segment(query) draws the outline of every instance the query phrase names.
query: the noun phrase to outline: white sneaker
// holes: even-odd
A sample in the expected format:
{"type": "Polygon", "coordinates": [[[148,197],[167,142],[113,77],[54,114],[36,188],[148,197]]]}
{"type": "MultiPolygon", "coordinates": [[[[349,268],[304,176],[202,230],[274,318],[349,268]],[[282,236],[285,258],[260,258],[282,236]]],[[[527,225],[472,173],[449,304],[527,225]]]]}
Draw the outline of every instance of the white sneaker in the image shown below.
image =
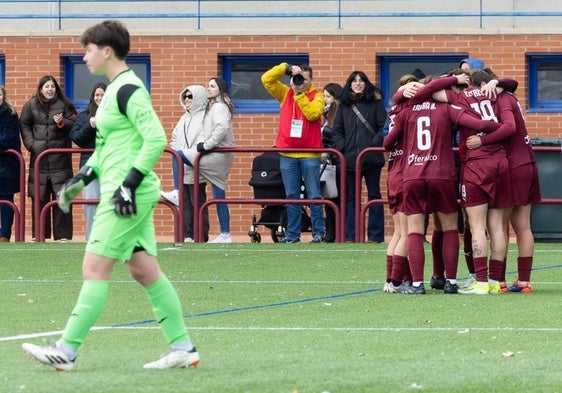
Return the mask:
{"type": "Polygon", "coordinates": [[[194,243],[194,239],[190,237],[186,237],[184,240],[184,243],[194,243]]]}
{"type": "Polygon", "coordinates": [[[28,343],[23,343],[22,346],[23,351],[33,359],[41,363],[52,367],[59,371],[71,371],[74,366],[74,360],[70,360],[59,347],[57,342],[56,346],[40,346],[28,343]]]}
{"type": "Polygon", "coordinates": [[[176,189],[172,190],[174,191],[167,192],[161,191],[161,196],[165,199],[169,201],[174,204],[174,205],[179,206],[179,191],[176,189]]]}
{"type": "Polygon", "coordinates": [[[476,281],[476,276],[474,273],[470,273],[469,276],[465,282],[460,288],[465,289],[466,289],[472,286],[476,281]]]}
{"type": "Polygon", "coordinates": [[[218,237],[213,240],[208,242],[209,243],[232,243],[232,241],[231,237],[229,233],[221,233],[218,237]]]}
{"type": "Polygon", "coordinates": [[[145,369],[163,369],[180,368],[197,367],[199,363],[200,359],[199,355],[196,349],[194,348],[190,352],[177,350],[178,351],[172,351],[158,360],[153,362],[147,363],[142,367],[145,369]]]}

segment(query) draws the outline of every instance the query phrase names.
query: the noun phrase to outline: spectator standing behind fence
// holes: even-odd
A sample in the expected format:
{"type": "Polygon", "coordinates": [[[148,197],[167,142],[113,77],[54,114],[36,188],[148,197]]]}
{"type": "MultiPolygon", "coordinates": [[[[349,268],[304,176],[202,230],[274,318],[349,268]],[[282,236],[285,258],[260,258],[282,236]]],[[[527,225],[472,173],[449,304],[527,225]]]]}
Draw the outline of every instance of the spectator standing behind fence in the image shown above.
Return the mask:
{"type": "MultiPolygon", "coordinates": [[[[335,117],[339,103],[339,99],[342,89],[341,85],[334,83],[328,83],[323,90],[325,102],[325,106],[322,118],[322,143],[324,148],[334,148],[334,143],[333,126],[335,117]]],[[[335,226],[336,217],[335,213],[331,207],[325,206],[325,225],[326,229],[325,238],[326,242],[331,243],[335,241],[335,226]]],[[[339,161],[336,156],[327,153],[323,153],[322,160],[327,160],[329,164],[339,165],[339,161]]],[[[339,186],[340,182],[339,170],[336,173],[336,183],[338,187],[338,197],[329,199],[339,206],[340,194],[339,186]]]]}
{"type": "MultiPolygon", "coordinates": [[[[213,152],[213,148],[225,148],[234,146],[234,139],[232,127],[232,116],[234,108],[228,93],[228,84],[222,77],[214,77],[208,80],[206,91],[207,99],[203,121],[203,129],[199,136],[195,149],[189,149],[183,152],[182,158],[187,165],[192,165],[195,160],[196,153],[204,155],[200,160],[199,170],[202,177],[210,183],[214,199],[224,199],[229,173],[233,163],[233,153],[225,153],[213,152]]],[[[231,243],[229,207],[225,204],[217,204],[216,208],[220,227],[220,234],[209,243],[231,243]]]]}
{"type": "MultiPolygon", "coordinates": [[[[84,111],[80,113],[70,133],[70,139],[78,146],[82,148],[94,148],[96,139],[96,120],[95,115],[108,85],[100,82],[95,85],[92,90],[88,106],[84,111]]],[[[95,179],[82,189],[83,199],[100,199],[100,188],[98,179],[95,179]]],[[[88,240],[91,229],[93,217],[96,210],[96,205],[84,205],[84,212],[86,220],[86,226],[85,239],[88,240]]],[[[82,153],[80,159],[80,167],[84,166],[86,162],[92,153],[82,153]]]]}
{"type": "MultiPolygon", "coordinates": [[[[195,157],[197,146],[202,131],[207,99],[205,86],[193,85],[187,87],[182,90],[179,97],[180,103],[185,112],[180,119],[172,132],[170,147],[179,154],[184,162],[184,177],[183,181],[184,195],[184,222],[185,226],[184,243],[192,243],[194,239],[194,204],[194,172],[192,163],[187,160],[186,155],[195,157]],[[193,150],[192,154],[186,153],[189,149],[193,150]]],[[[172,156],[172,162],[174,190],[160,193],[165,198],[179,207],[179,187],[180,183],[178,162],[172,156]]],[[[199,204],[203,204],[207,201],[206,192],[206,180],[202,177],[200,171],[199,182],[199,204]]],[[[209,223],[208,208],[204,213],[204,241],[208,241],[209,223]]]]}
{"type": "MultiPolygon", "coordinates": [[[[313,75],[312,67],[305,65],[290,65],[286,63],[281,63],[263,74],[261,80],[267,91],[281,104],[278,135],[275,146],[280,149],[289,148],[301,148],[304,152],[280,152],[280,168],[287,199],[300,199],[301,191],[301,185],[303,181],[308,199],[322,199],[320,184],[320,173],[321,153],[307,152],[306,149],[322,149],[321,124],[321,117],[325,106],[324,95],[316,89],[312,83],[313,75]],[[291,76],[289,87],[279,80],[286,75],[291,76]]],[[[280,241],[286,243],[299,243],[301,231],[301,206],[290,203],[287,207],[287,214],[288,224],[286,230],[286,237],[280,241]]],[[[322,205],[311,205],[312,243],[324,243],[324,219],[322,205]]]]}
{"type": "MultiPolygon", "coordinates": [[[[0,153],[10,149],[21,152],[20,129],[20,125],[18,115],[16,110],[11,104],[8,98],[6,90],[4,86],[0,86],[0,153]]],[[[20,165],[18,159],[11,154],[0,154],[0,200],[14,202],[14,194],[20,192],[20,165]]],[[[11,233],[14,217],[14,210],[9,206],[1,203],[0,208],[0,242],[9,242],[11,237],[11,233]]]]}
{"type": "MultiPolygon", "coordinates": [[[[335,147],[345,155],[347,175],[346,188],[347,192],[346,199],[346,241],[351,242],[355,241],[355,170],[355,162],[359,153],[366,148],[383,146],[383,129],[387,115],[382,99],[382,91],[371,82],[363,71],[353,71],[348,78],[342,92],[338,109],[334,123],[334,135],[335,147]]],[[[381,199],[380,182],[381,171],[385,161],[383,153],[373,152],[365,155],[362,160],[361,177],[364,177],[368,193],[368,200],[381,199]]],[[[382,204],[377,204],[369,207],[368,232],[368,242],[384,243],[384,213],[382,204]]]]}
{"type": "MultiPolygon", "coordinates": [[[[20,118],[22,139],[25,147],[31,153],[28,183],[28,192],[33,204],[38,197],[41,210],[49,202],[56,199],[56,195],[64,183],[73,176],[71,154],[66,153],[50,154],[41,160],[39,177],[40,185],[40,195],[35,195],[35,173],[34,166],[38,155],[48,149],[57,148],[71,148],[71,142],[69,134],[75,122],[77,115],[74,105],[63,93],[56,79],[52,76],[47,75],[40,78],[35,95],[24,104],[20,118]]],[[[52,207],[52,229],[54,240],[65,243],[72,239],[73,227],[72,212],[63,213],[57,205],[52,207]]],[[[51,215],[50,210],[46,213],[45,230],[45,239],[51,238],[51,215]]],[[[32,231],[35,235],[35,230],[39,217],[35,217],[35,209],[31,209],[32,213],[32,231]]]]}

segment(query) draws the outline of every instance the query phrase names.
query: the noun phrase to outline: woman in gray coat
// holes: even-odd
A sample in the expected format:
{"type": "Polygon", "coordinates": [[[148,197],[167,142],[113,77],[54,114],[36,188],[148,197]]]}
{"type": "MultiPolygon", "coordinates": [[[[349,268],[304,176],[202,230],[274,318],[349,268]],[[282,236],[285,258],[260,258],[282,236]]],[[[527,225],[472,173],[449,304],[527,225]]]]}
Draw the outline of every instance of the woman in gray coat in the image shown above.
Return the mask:
{"type": "MultiPolygon", "coordinates": [[[[233,163],[233,153],[225,153],[211,152],[215,147],[234,147],[234,141],[232,127],[232,114],[234,107],[228,95],[228,85],[222,78],[216,77],[209,80],[206,91],[206,100],[204,111],[200,114],[199,86],[191,86],[186,89],[192,94],[193,101],[189,110],[189,127],[182,132],[182,124],[186,124],[183,116],[172,135],[171,147],[178,151],[186,167],[184,183],[193,182],[193,164],[198,154],[204,155],[199,162],[200,183],[207,181],[211,183],[214,199],[224,199],[228,176],[233,163]]],[[[231,243],[229,210],[227,204],[216,204],[221,233],[211,243],[231,243]]],[[[173,191],[169,193],[161,193],[166,199],[173,201],[177,198],[173,191]]],[[[207,233],[207,225],[204,232],[207,233]]]]}
{"type": "MultiPolygon", "coordinates": [[[[190,162],[194,162],[196,152],[205,155],[200,161],[200,173],[211,184],[214,199],[222,199],[226,198],[225,191],[229,175],[233,162],[233,153],[224,153],[212,152],[214,148],[234,147],[234,140],[232,126],[232,116],[234,107],[228,94],[228,84],[222,77],[214,77],[207,82],[207,101],[203,123],[203,129],[195,150],[191,149],[183,153],[190,162]]],[[[230,228],[230,218],[228,204],[216,204],[217,212],[221,233],[210,243],[231,243],[230,228]]]]}
{"type": "MultiPolygon", "coordinates": [[[[185,227],[184,236],[184,242],[189,243],[194,242],[194,224],[193,219],[194,203],[194,171],[191,162],[187,162],[183,152],[191,149],[195,152],[203,127],[203,120],[205,112],[207,98],[205,87],[198,85],[193,85],[185,88],[180,92],[179,99],[180,104],[185,112],[180,118],[173,131],[171,137],[170,148],[180,153],[184,162],[184,177],[183,181],[184,199],[184,223],[185,227]]],[[[161,196],[180,207],[179,198],[179,188],[180,184],[178,162],[174,159],[172,159],[174,190],[169,192],[161,192],[161,196]]],[[[200,174],[199,181],[199,201],[201,205],[206,202],[206,181],[200,174]]],[[[204,241],[208,240],[209,225],[208,210],[204,211],[204,241]]]]}
{"type": "MultiPolygon", "coordinates": [[[[24,104],[20,117],[22,138],[24,146],[31,154],[28,183],[28,192],[33,204],[38,197],[41,209],[50,201],[54,201],[62,185],[73,176],[71,154],[51,154],[41,160],[39,177],[40,185],[40,195],[35,195],[35,172],[34,167],[37,156],[45,150],[55,148],[71,148],[71,142],[69,135],[77,117],[77,112],[72,102],[65,96],[54,76],[47,75],[40,78],[35,95],[24,104]]],[[[72,212],[64,214],[56,204],[53,208],[53,229],[54,241],[67,242],[72,239],[73,229],[72,212]]],[[[45,231],[45,238],[51,238],[51,214],[47,211],[45,231]]],[[[36,224],[35,209],[32,209],[32,230],[34,235],[36,224]]]]}

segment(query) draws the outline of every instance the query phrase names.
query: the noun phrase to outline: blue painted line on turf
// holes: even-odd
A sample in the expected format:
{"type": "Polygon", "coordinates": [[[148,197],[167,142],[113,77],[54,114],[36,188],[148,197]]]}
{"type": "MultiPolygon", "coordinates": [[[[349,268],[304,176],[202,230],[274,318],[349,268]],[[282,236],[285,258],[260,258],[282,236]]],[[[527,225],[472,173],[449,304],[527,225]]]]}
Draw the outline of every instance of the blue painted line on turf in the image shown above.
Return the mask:
{"type": "MultiPolygon", "coordinates": [[[[285,306],[290,305],[300,304],[324,300],[334,299],[361,295],[381,291],[381,289],[375,288],[366,290],[316,297],[297,300],[286,301],[274,303],[243,307],[221,310],[205,312],[196,314],[185,315],[184,318],[192,318],[210,316],[221,315],[238,312],[285,306]]],[[[114,328],[120,327],[135,326],[155,323],[156,319],[148,319],[148,320],[112,325],[114,328]]]]}
{"type": "MultiPolygon", "coordinates": [[[[184,318],[192,318],[227,314],[231,313],[277,307],[290,305],[307,303],[316,301],[340,298],[360,295],[382,291],[382,289],[378,288],[371,289],[346,293],[330,295],[319,297],[314,297],[305,299],[288,301],[253,306],[249,306],[223,310],[212,311],[195,314],[185,315],[184,318]]],[[[151,324],[157,321],[154,319],[145,320],[127,323],[117,324],[110,326],[116,328],[151,324]]],[[[562,264],[554,265],[549,266],[532,268],[532,271],[545,270],[556,268],[562,268],[562,264]]],[[[510,272],[506,272],[506,274],[516,274],[518,271],[512,271],[510,272]]],[[[458,277],[459,280],[467,279],[469,277],[458,277]]]]}

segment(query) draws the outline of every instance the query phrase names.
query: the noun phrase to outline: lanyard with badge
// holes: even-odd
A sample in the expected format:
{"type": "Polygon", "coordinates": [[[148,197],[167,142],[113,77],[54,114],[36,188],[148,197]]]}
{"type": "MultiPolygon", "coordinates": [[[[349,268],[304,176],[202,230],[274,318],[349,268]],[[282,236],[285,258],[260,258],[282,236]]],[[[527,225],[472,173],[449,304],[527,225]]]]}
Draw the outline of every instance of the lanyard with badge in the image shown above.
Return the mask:
{"type": "Polygon", "coordinates": [[[296,110],[296,104],[297,103],[293,102],[293,111],[292,115],[291,124],[290,137],[295,138],[302,138],[303,125],[303,121],[304,120],[295,118],[296,110]]]}

